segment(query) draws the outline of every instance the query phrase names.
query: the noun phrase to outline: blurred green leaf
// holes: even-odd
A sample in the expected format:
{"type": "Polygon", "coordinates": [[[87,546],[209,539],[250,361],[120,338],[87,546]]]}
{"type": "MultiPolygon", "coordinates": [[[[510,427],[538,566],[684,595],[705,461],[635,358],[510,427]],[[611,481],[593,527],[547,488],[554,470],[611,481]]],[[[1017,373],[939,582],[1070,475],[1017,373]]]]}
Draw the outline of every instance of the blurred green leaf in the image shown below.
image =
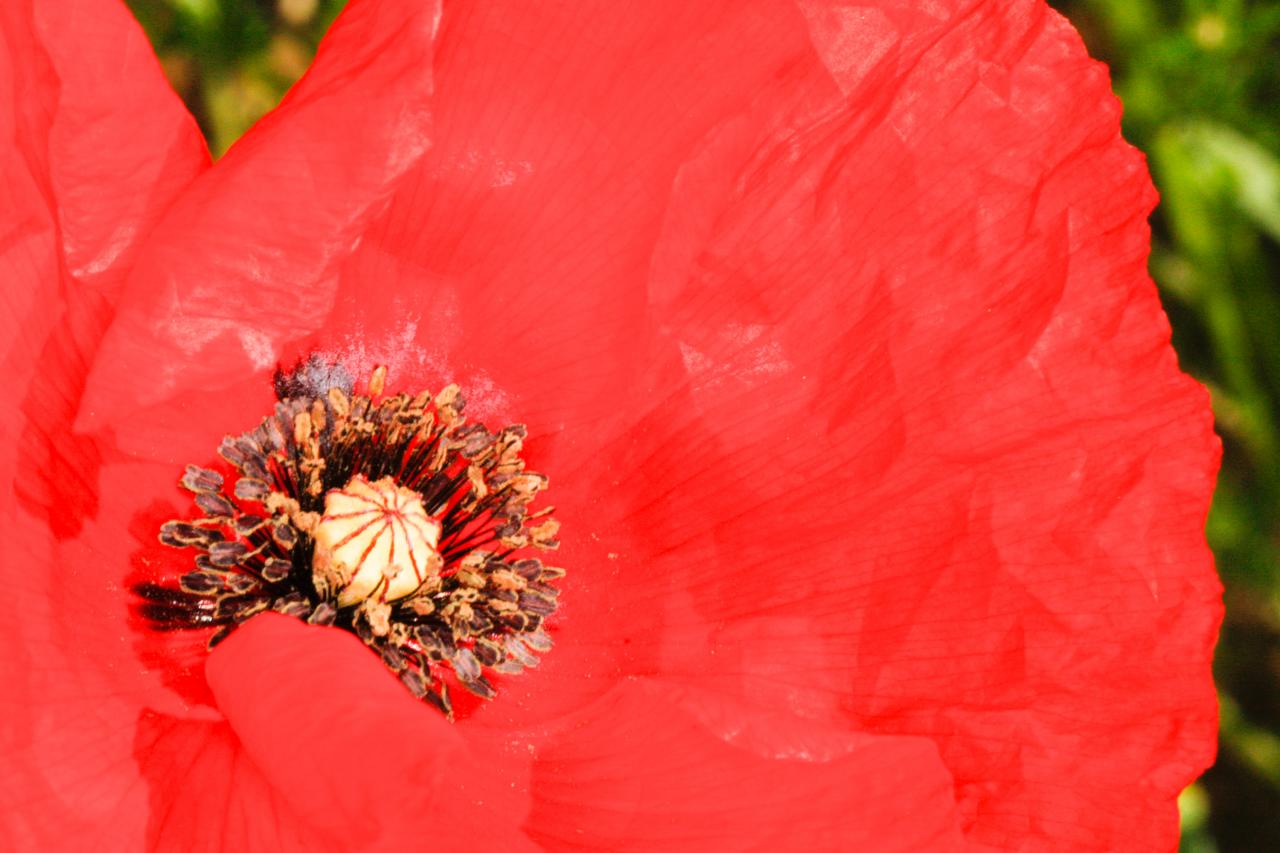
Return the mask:
{"type": "Polygon", "coordinates": [[[1217,853],[1218,848],[1214,843],[1209,832],[1208,819],[1210,807],[1210,801],[1205,791],[1196,784],[1187,788],[1179,798],[1182,838],[1178,853],[1217,853]]]}
{"type": "Polygon", "coordinates": [[[168,0],[169,5],[192,21],[204,26],[212,26],[219,16],[219,10],[217,0],[168,0]]]}
{"type": "Polygon", "coordinates": [[[1280,160],[1270,151],[1231,128],[1205,121],[1190,123],[1183,131],[1185,142],[1194,158],[1199,159],[1203,170],[1218,172],[1230,178],[1235,199],[1240,209],[1251,217],[1255,223],[1275,240],[1280,241],[1280,160]]]}
{"type": "Polygon", "coordinates": [[[1276,801],[1280,803],[1280,735],[1250,723],[1243,715],[1236,703],[1227,695],[1220,698],[1220,712],[1223,724],[1225,745],[1233,748],[1259,776],[1267,781],[1273,788],[1276,801]]]}

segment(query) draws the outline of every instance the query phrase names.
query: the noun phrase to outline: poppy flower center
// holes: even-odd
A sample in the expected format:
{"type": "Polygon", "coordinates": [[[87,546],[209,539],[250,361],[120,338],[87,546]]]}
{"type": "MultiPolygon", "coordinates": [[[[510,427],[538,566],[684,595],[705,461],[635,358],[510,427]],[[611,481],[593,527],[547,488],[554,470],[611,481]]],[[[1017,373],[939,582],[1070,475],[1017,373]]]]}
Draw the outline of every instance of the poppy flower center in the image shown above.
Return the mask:
{"type": "Polygon", "coordinates": [[[384,395],[385,369],[374,370],[364,394],[356,394],[345,370],[313,358],[288,373],[277,372],[275,412],[250,433],[224,438],[218,454],[237,471],[233,487],[219,471],[189,465],[181,480],[203,517],[165,522],[159,533],[162,544],[195,550],[195,568],[175,580],[136,584],[140,614],[157,630],[216,627],[210,647],[250,616],[271,609],[315,624],[341,626],[359,636],[414,693],[451,716],[450,682],[488,699],[496,692],[485,671],[513,674],[537,663],[537,654],[552,647],[542,623],[557,609],[559,568],[547,566],[533,553],[556,550],[558,529],[550,509],[530,510],[548,478],[527,469],[521,455],[526,429],[517,423],[494,432],[463,417],[464,400],[456,385],[430,393],[384,395]]]}

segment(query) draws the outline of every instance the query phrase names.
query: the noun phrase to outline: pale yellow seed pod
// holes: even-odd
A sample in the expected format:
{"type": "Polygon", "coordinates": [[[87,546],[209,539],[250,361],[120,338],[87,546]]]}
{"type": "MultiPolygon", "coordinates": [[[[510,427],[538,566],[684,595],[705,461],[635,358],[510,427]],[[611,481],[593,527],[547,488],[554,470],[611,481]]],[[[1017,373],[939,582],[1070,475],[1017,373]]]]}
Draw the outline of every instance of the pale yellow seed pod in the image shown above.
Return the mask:
{"type": "Polygon", "coordinates": [[[367,599],[388,602],[409,596],[429,579],[439,574],[442,562],[438,548],[441,529],[440,523],[427,514],[417,492],[398,486],[390,476],[372,483],[358,474],[341,489],[330,490],[325,497],[325,510],[314,530],[315,551],[312,568],[319,586],[335,592],[339,607],[351,606],[367,599]]]}

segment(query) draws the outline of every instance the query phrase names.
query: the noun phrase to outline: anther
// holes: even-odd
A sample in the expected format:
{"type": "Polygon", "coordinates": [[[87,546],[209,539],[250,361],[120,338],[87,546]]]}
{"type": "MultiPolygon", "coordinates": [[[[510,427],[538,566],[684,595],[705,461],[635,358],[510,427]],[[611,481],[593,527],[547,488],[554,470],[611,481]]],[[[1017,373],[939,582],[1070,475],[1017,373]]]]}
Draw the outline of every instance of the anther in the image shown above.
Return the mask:
{"type": "Polygon", "coordinates": [[[210,646],[251,615],[269,609],[319,625],[331,625],[353,632],[368,644],[413,694],[451,715],[448,685],[453,682],[486,699],[496,694],[485,670],[511,674],[533,665],[552,645],[543,623],[557,608],[559,569],[545,566],[525,550],[550,551],[559,547],[559,523],[550,517],[551,508],[530,509],[548,478],[526,469],[521,455],[526,429],[517,423],[494,432],[464,418],[465,401],[458,387],[386,396],[386,368],[375,369],[359,395],[347,370],[314,357],[273,379],[280,400],[271,416],[244,435],[226,437],[217,451],[235,471],[230,474],[188,465],[179,482],[193,494],[202,518],[165,522],[159,541],[176,548],[195,548],[195,570],[176,571],[171,583],[137,585],[141,612],[157,629],[216,628],[210,646]]]}

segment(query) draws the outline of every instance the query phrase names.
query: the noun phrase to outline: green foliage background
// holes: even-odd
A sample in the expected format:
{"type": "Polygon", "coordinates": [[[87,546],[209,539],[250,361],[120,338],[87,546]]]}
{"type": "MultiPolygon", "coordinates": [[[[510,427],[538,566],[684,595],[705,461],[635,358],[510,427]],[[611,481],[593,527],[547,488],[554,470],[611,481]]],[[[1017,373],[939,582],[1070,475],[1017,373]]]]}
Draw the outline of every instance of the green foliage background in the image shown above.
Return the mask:
{"type": "MultiPolygon", "coordinates": [[[[1125,136],[1147,154],[1162,200],[1153,220],[1152,272],[1162,290],[1183,367],[1210,387],[1226,455],[1208,530],[1227,592],[1227,614],[1216,662],[1222,709],[1220,752],[1216,765],[1182,797],[1183,850],[1198,853],[1280,850],[1280,435],[1276,424],[1280,399],[1280,74],[1280,0],[1052,0],[1081,31],[1093,54],[1111,64],[1115,87],[1125,104],[1125,136]]],[[[345,0],[127,0],[155,43],[167,73],[203,127],[215,154],[221,154],[257,118],[272,107],[310,61],[315,45],[345,0]]]]}

